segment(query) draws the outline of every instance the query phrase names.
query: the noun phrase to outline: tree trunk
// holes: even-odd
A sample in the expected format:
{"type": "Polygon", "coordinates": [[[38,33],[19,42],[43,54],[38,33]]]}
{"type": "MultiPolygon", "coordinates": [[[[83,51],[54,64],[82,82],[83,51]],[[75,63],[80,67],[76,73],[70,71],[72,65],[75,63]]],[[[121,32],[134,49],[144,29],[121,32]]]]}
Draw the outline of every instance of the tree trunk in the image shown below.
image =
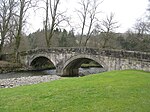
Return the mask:
{"type": "Polygon", "coordinates": [[[21,0],[23,1],[19,1],[21,2],[20,7],[19,21],[18,29],[16,37],[15,49],[14,53],[15,52],[16,63],[17,62],[19,62],[18,53],[19,48],[21,39],[22,34],[21,36],[22,31],[23,21],[23,17],[25,5],[25,0],[21,0]]]}

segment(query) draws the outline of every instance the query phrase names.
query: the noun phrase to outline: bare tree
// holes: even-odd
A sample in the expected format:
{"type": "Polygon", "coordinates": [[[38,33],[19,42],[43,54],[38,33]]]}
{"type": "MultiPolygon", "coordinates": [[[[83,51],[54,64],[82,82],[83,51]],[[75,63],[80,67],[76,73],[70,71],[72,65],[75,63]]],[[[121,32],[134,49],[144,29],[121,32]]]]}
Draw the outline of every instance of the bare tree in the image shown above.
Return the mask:
{"type": "Polygon", "coordinates": [[[91,9],[89,11],[89,18],[90,22],[88,27],[88,31],[86,37],[86,38],[84,46],[86,46],[88,41],[91,37],[91,36],[93,32],[95,30],[91,28],[95,25],[94,24],[97,20],[96,16],[99,12],[98,13],[97,9],[100,4],[101,3],[103,2],[100,2],[99,4],[97,0],[92,0],[94,1],[90,3],[91,7],[91,9]]]}
{"type": "Polygon", "coordinates": [[[17,31],[16,29],[16,33],[15,40],[16,38],[15,46],[15,50],[17,60],[18,58],[18,51],[20,44],[22,33],[23,24],[25,12],[26,1],[24,0],[20,0],[19,5],[20,5],[19,8],[20,10],[19,11],[18,20],[16,20],[16,26],[15,24],[17,31]]]}
{"type": "Polygon", "coordinates": [[[110,38],[111,40],[111,35],[112,37],[114,30],[115,32],[115,29],[119,28],[118,22],[114,20],[114,16],[115,17],[113,13],[110,14],[110,15],[105,18],[107,19],[102,20],[101,24],[99,25],[97,25],[97,27],[99,30],[103,35],[104,42],[103,43],[102,48],[106,48],[108,46],[106,46],[108,41],[109,41],[110,38]]]}
{"type": "Polygon", "coordinates": [[[150,29],[150,23],[147,21],[141,18],[139,20],[138,18],[133,28],[134,29],[136,34],[140,37],[143,37],[145,33],[146,34],[149,33],[150,29]]]}
{"type": "Polygon", "coordinates": [[[81,9],[77,10],[77,12],[81,22],[81,32],[79,44],[81,46],[83,42],[85,47],[86,46],[88,41],[90,38],[93,31],[93,27],[95,22],[96,22],[97,18],[96,17],[99,12],[97,11],[98,9],[98,7],[102,2],[103,1],[99,2],[99,0],[81,0],[79,3],[79,4],[81,7],[81,9]],[[85,43],[83,41],[83,37],[85,34],[86,38],[85,43]]]}
{"type": "Polygon", "coordinates": [[[46,0],[46,16],[44,25],[46,26],[44,26],[45,30],[45,37],[47,45],[48,48],[50,45],[50,41],[48,35],[48,22],[49,18],[48,20],[49,8],[49,2],[48,1],[50,0],[46,0]]]}
{"type": "Polygon", "coordinates": [[[15,51],[16,61],[18,61],[18,52],[20,44],[21,39],[22,37],[23,27],[25,23],[26,18],[25,14],[26,16],[27,11],[31,8],[35,7],[37,3],[37,0],[32,1],[34,0],[19,0],[18,3],[19,7],[18,8],[19,10],[18,15],[17,13],[14,17],[15,25],[14,24],[15,28],[14,32],[15,38],[15,49],[14,49],[15,51]]]}
{"type": "Polygon", "coordinates": [[[2,51],[3,47],[6,40],[7,39],[12,37],[8,37],[10,32],[10,30],[12,26],[10,22],[11,22],[12,17],[14,13],[14,8],[16,7],[16,3],[15,0],[1,0],[0,3],[0,54],[2,51]]]}
{"type": "Polygon", "coordinates": [[[87,19],[88,13],[90,2],[90,0],[81,0],[79,3],[81,7],[81,10],[77,10],[77,12],[82,24],[81,28],[81,32],[79,44],[81,47],[83,35],[84,34],[84,30],[86,25],[86,21],[87,19]]]}
{"type": "Polygon", "coordinates": [[[51,40],[54,34],[54,31],[60,24],[61,23],[64,21],[67,21],[68,23],[68,18],[65,16],[64,15],[65,12],[59,11],[58,7],[59,9],[60,0],[46,0],[45,2],[46,6],[45,10],[46,12],[45,16],[46,15],[44,23],[45,35],[47,46],[49,48],[51,44],[51,40]]]}

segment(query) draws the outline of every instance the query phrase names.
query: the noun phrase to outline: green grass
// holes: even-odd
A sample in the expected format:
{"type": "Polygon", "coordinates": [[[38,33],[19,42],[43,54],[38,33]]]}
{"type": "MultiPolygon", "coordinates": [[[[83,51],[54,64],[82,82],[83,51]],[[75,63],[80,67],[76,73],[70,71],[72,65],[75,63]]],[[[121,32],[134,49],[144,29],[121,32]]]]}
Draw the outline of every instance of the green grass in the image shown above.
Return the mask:
{"type": "Polygon", "coordinates": [[[119,71],[107,72],[95,75],[77,78],[69,78],[63,79],[56,81],[45,83],[20,87],[9,89],[0,89],[0,112],[149,112],[150,110],[150,73],[148,72],[129,70],[119,71]]]}
{"type": "Polygon", "coordinates": [[[83,64],[82,63],[81,68],[85,68],[96,67],[102,67],[99,65],[95,64],[91,63],[93,64],[83,64]]]}

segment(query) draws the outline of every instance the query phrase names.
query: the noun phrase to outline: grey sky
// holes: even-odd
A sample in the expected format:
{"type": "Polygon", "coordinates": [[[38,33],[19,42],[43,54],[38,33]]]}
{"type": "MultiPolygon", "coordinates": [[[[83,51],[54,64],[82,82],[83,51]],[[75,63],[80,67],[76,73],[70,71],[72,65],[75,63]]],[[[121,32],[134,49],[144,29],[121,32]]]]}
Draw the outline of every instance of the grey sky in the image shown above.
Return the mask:
{"type": "MultiPolygon", "coordinates": [[[[99,6],[99,10],[103,12],[99,14],[99,18],[102,19],[107,15],[108,15],[112,12],[115,13],[115,18],[119,23],[122,26],[116,31],[119,32],[125,32],[127,29],[132,27],[136,20],[136,19],[141,17],[144,16],[145,13],[147,8],[148,8],[148,0],[104,0],[104,2],[99,6]]],[[[68,11],[67,15],[72,17],[72,22],[74,26],[78,24],[77,23],[76,21],[79,21],[75,18],[77,18],[77,16],[74,10],[79,8],[78,3],[81,0],[62,0],[61,3],[61,9],[64,10],[68,9],[68,11]]],[[[42,29],[43,27],[43,22],[42,22],[44,19],[44,9],[43,11],[39,11],[35,13],[37,14],[32,14],[32,17],[31,15],[29,21],[30,25],[29,28],[29,32],[33,32],[37,30],[38,29],[42,29]]]]}

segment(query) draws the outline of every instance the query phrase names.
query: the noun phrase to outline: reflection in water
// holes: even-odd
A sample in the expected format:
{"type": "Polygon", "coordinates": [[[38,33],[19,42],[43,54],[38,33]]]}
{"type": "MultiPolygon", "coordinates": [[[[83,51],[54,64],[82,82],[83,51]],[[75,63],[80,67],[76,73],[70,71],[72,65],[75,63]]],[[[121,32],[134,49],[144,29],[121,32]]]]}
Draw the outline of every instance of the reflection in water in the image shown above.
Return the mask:
{"type": "Polygon", "coordinates": [[[79,75],[81,76],[90,75],[88,74],[93,74],[100,73],[105,71],[104,68],[95,67],[91,67],[89,68],[79,68],[79,75]]]}
{"type": "MultiPolygon", "coordinates": [[[[24,77],[35,76],[52,75],[56,75],[56,70],[54,69],[50,70],[46,70],[40,71],[33,71],[19,72],[14,72],[2,74],[0,74],[0,79],[16,78],[24,77]]],[[[91,74],[99,73],[104,71],[104,69],[102,68],[90,67],[92,68],[79,68],[79,76],[83,76],[91,74]]]]}

